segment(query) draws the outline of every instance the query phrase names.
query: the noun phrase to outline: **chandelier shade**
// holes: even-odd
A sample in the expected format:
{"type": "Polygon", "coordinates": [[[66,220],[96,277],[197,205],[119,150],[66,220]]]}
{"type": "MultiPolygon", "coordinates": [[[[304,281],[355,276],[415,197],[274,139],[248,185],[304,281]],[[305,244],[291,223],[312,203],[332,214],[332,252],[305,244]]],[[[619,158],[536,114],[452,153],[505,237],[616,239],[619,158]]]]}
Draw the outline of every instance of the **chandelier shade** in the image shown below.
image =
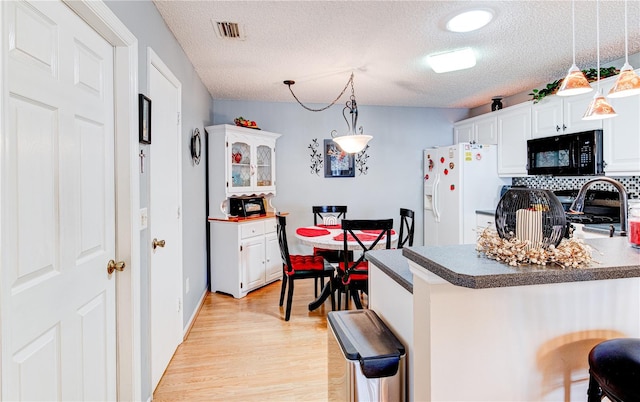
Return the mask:
{"type": "Polygon", "coordinates": [[[361,151],[365,148],[367,144],[373,137],[369,135],[359,134],[354,134],[350,135],[346,135],[334,137],[333,141],[337,143],[342,150],[347,153],[356,153],[361,151]]]}

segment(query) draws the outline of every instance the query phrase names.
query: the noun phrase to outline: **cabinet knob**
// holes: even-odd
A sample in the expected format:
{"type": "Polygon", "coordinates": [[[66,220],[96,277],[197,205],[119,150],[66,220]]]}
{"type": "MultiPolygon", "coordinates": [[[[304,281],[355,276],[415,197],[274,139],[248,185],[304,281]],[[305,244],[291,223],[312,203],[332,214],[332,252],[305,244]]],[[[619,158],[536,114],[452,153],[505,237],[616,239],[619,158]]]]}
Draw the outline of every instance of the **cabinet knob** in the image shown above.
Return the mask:
{"type": "Polygon", "coordinates": [[[562,129],[563,127],[563,131],[566,130],[567,126],[566,128],[566,125],[563,124],[562,129]]]}
{"type": "Polygon", "coordinates": [[[560,130],[560,126],[558,125],[556,125],[556,131],[559,132],[560,130]]]}

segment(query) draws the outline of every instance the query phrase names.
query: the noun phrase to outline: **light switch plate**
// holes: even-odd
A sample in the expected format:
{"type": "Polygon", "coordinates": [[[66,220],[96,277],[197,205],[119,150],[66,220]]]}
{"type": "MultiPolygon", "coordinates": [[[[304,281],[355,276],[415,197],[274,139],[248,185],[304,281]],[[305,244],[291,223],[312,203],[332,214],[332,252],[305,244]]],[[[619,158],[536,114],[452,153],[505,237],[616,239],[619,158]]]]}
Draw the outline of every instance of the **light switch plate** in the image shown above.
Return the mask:
{"type": "Polygon", "coordinates": [[[140,230],[143,230],[147,228],[148,219],[148,215],[147,208],[141,208],[140,211],[140,230]]]}

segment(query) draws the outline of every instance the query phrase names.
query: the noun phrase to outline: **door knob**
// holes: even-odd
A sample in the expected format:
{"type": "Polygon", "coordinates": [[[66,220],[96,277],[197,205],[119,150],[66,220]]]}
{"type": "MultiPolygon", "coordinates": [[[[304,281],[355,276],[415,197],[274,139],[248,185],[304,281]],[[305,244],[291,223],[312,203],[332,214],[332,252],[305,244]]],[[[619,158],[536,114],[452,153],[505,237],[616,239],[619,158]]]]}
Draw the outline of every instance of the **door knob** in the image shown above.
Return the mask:
{"type": "Polygon", "coordinates": [[[122,271],[125,269],[126,265],[124,261],[115,262],[114,260],[110,260],[108,263],[107,267],[107,271],[109,275],[113,274],[114,271],[122,271]]]}
{"type": "Polygon", "coordinates": [[[152,244],[152,246],[154,250],[158,247],[165,247],[166,242],[164,241],[166,240],[157,240],[157,238],[154,238],[152,244]]]}

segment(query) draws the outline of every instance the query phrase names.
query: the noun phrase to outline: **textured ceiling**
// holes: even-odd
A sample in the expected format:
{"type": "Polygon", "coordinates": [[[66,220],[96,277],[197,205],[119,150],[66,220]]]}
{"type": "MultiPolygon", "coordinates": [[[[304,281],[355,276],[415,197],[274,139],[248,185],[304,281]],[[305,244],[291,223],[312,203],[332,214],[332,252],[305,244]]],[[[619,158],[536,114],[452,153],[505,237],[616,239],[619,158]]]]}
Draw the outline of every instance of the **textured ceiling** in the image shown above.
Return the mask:
{"type": "MultiPolygon", "coordinates": [[[[297,82],[291,87],[302,102],[320,106],[334,100],[354,71],[355,92],[359,105],[370,105],[471,108],[489,103],[493,96],[507,96],[523,92],[564,76],[572,62],[571,1],[563,1],[202,1],[153,1],[214,99],[292,102],[292,97],[283,81],[289,79],[297,82]],[[424,61],[427,54],[471,46],[476,51],[477,65],[471,69],[442,74],[435,74],[424,61]],[[495,11],[494,21],[480,30],[468,33],[452,33],[443,29],[447,19],[460,11],[482,7],[495,11]],[[238,22],[246,36],[245,40],[222,39],[217,36],[212,21],[238,22]]],[[[601,66],[609,66],[613,61],[624,57],[624,1],[600,1],[600,38],[601,66]]],[[[596,67],[596,1],[576,1],[576,34],[577,64],[582,69],[596,67]]],[[[640,52],[640,2],[628,1],[630,55],[640,52]]]]}

